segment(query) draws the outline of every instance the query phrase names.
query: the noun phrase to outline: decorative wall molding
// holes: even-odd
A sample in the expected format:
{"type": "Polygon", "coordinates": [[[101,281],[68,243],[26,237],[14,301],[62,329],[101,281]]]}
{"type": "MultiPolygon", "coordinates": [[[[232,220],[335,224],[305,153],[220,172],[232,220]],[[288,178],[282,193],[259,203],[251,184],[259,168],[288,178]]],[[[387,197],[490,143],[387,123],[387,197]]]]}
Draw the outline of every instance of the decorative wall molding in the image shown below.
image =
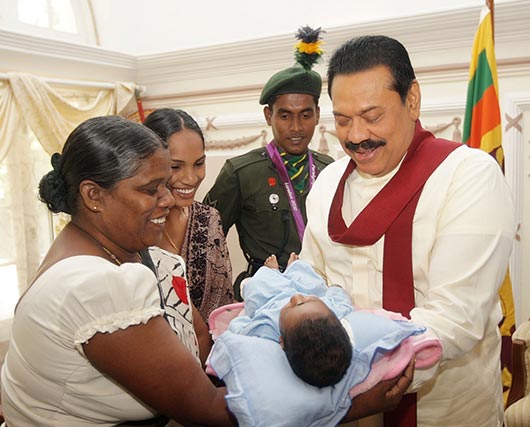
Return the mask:
{"type": "MultiPolygon", "coordinates": [[[[216,117],[194,117],[203,132],[205,140],[205,148],[208,150],[223,150],[228,151],[243,148],[261,139],[261,145],[264,146],[267,142],[267,131],[263,130],[257,135],[244,136],[236,138],[226,139],[213,139],[208,132],[212,130],[219,130],[216,119],[216,117]]],[[[140,116],[138,111],[134,111],[124,117],[129,119],[141,123],[140,116]]],[[[229,122],[227,125],[226,121],[220,125],[229,129],[236,127],[240,127],[241,122],[229,122]]],[[[146,117],[155,110],[151,109],[145,109],[144,112],[146,117]]]]}
{"type": "MultiPolygon", "coordinates": [[[[213,120],[209,117],[204,116],[194,116],[202,129],[206,129],[209,121],[215,125],[216,130],[244,129],[249,128],[263,128],[266,124],[262,111],[255,112],[248,112],[232,114],[217,115],[213,120]]],[[[421,113],[426,120],[429,116],[439,116],[440,114],[458,116],[463,116],[465,108],[465,98],[439,98],[431,100],[422,104],[421,113]]],[[[334,123],[334,117],[330,106],[322,106],[320,113],[320,122],[324,124],[329,123],[334,123]]],[[[172,103],[165,104],[161,103],[157,103],[156,108],[169,107],[175,107],[176,104],[172,103]]],[[[153,110],[153,106],[148,106],[145,111],[153,110]]],[[[253,100],[256,101],[257,95],[253,100]]],[[[145,103],[146,107],[149,104],[145,103]]],[[[183,104],[188,106],[190,104],[183,104]]]]}
{"type": "Polygon", "coordinates": [[[167,92],[160,94],[149,95],[149,90],[143,98],[144,103],[154,108],[169,107],[176,105],[184,105],[188,106],[201,105],[207,105],[213,103],[219,103],[242,102],[249,101],[256,102],[259,98],[259,94],[263,86],[263,81],[261,84],[257,84],[235,87],[215,88],[216,89],[207,88],[199,90],[190,90],[179,92],[167,92]]]}
{"type": "MultiPolygon", "coordinates": [[[[439,83],[463,81],[467,81],[469,74],[469,61],[465,62],[450,64],[439,64],[435,66],[423,66],[415,67],[415,72],[420,83],[430,83],[434,82],[439,83]]],[[[497,59],[497,69],[499,78],[522,77],[528,76],[530,71],[530,55],[526,55],[515,58],[505,59],[497,59]]],[[[530,47],[530,38],[527,43],[530,47]]],[[[468,53],[470,58],[471,52],[468,53]]]]}
{"type": "MultiPolygon", "coordinates": [[[[111,65],[119,68],[138,69],[138,79],[143,83],[152,80],[167,81],[177,76],[184,80],[213,74],[222,75],[244,74],[250,71],[274,70],[292,62],[293,34],[288,34],[267,38],[267,43],[263,43],[263,39],[258,39],[149,55],[134,56],[98,47],[32,36],[0,29],[0,49],[29,53],[42,56],[66,58],[73,61],[111,65]]],[[[328,53],[348,38],[363,34],[384,33],[400,39],[406,45],[412,56],[418,53],[435,51],[452,52],[462,48],[470,52],[472,40],[477,27],[481,5],[454,10],[364,23],[356,23],[346,26],[326,28],[325,49],[328,53]]],[[[527,0],[511,1],[495,5],[495,21],[497,56],[498,61],[529,54],[504,48],[530,38],[530,10],[527,0]]],[[[440,59],[440,63],[460,63],[461,59],[451,62],[440,59]]],[[[429,64],[414,64],[417,70],[429,64]]],[[[462,62],[467,64],[467,56],[462,62]]]]}
{"type": "MultiPolygon", "coordinates": [[[[66,59],[72,61],[91,64],[104,65],[120,69],[132,70],[136,71],[137,67],[137,60],[135,56],[107,50],[99,47],[73,43],[57,40],[37,37],[20,33],[16,33],[0,29],[0,51],[25,53],[42,57],[66,59]]],[[[6,64],[1,64],[2,70],[4,72],[6,64]]]]}
{"type": "Polygon", "coordinates": [[[466,100],[464,93],[461,97],[431,98],[426,100],[422,99],[421,110],[421,117],[425,118],[434,115],[446,114],[451,115],[463,115],[465,110],[466,100]]]}
{"type": "MultiPolygon", "coordinates": [[[[134,56],[101,48],[0,30],[0,71],[11,71],[10,60],[19,54],[30,55],[34,64],[68,61],[69,73],[75,71],[79,73],[69,78],[90,78],[91,67],[113,70],[115,76],[121,72],[129,81],[131,76],[139,84],[146,86],[145,102],[155,106],[186,105],[214,102],[238,102],[256,99],[263,84],[263,74],[267,75],[292,63],[293,34],[287,34],[269,38],[244,41],[157,54],[134,56]],[[227,86],[225,77],[232,77],[229,81],[236,82],[227,86]]],[[[346,26],[327,28],[324,46],[326,58],[340,43],[354,36],[364,34],[385,33],[401,40],[409,51],[420,82],[462,81],[467,78],[469,56],[480,13],[480,5],[455,10],[363,23],[356,23],[346,26]]],[[[495,10],[496,48],[499,76],[512,75],[530,75],[530,25],[530,8],[527,0],[516,0],[497,4],[495,10]]],[[[325,65],[324,61],[315,68],[325,75],[325,65]]],[[[106,73],[100,72],[96,75],[100,80],[106,73]]]]}
{"type": "Polygon", "coordinates": [[[513,117],[512,117],[507,113],[505,113],[506,126],[505,127],[504,132],[508,132],[512,127],[516,129],[517,131],[522,132],[522,127],[520,123],[523,117],[523,113],[522,112],[513,117]]]}
{"type": "Polygon", "coordinates": [[[267,130],[262,130],[259,135],[248,136],[244,136],[239,138],[223,140],[218,140],[210,139],[209,135],[205,133],[205,144],[207,150],[231,150],[240,148],[252,144],[261,138],[261,145],[264,146],[267,142],[266,138],[267,134],[267,130]]]}
{"type": "Polygon", "coordinates": [[[319,131],[321,135],[319,141],[319,145],[317,151],[318,151],[325,154],[329,154],[330,150],[329,149],[329,144],[327,140],[327,136],[325,135],[330,135],[334,137],[334,138],[338,140],[337,133],[333,130],[328,130],[328,129],[326,125],[320,125],[319,127],[319,131]]]}
{"type": "MultiPolygon", "coordinates": [[[[289,34],[270,38],[264,44],[262,40],[254,40],[138,57],[138,81],[148,87],[147,97],[161,95],[157,87],[172,85],[179,81],[196,82],[207,79],[209,91],[221,86],[222,77],[242,75],[239,85],[224,89],[230,92],[244,86],[253,92],[261,88],[263,73],[269,74],[292,63],[293,35],[289,34]],[[218,81],[218,87],[212,79],[213,75],[218,81]]],[[[419,76],[444,71],[451,78],[467,76],[473,39],[478,23],[481,6],[476,6],[456,10],[366,23],[357,23],[343,27],[327,28],[324,42],[325,58],[342,42],[357,35],[383,33],[398,38],[406,45],[419,76]],[[437,51],[437,55],[427,55],[437,51]]],[[[495,8],[496,50],[499,68],[528,64],[530,56],[528,49],[530,41],[530,9],[526,0],[497,4],[495,8]]],[[[188,86],[177,92],[186,97],[198,94],[188,86]]],[[[319,64],[317,70],[325,73],[325,64],[319,64]]]]}
{"type": "Polygon", "coordinates": [[[453,128],[452,137],[451,135],[451,140],[457,142],[462,142],[462,135],[460,127],[462,123],[462,118],[456,115],[450,122],[433,125],[425,125],[425,128],[431,132],[436,135],[450,128],[453,128]]]}
{"type": "MultiPolygon", "coordinates": [[[[258,112],[250,112],[235,114],[217,115],[213,122],[217,130],[240,128],[259,128],[268,126],[262,113],[261,111],[258,112]]],[[[206,129],[208,121],[206,117],[195,117],[202,129],[206,129]]]]}
{"type": "MultiPolygon", "coordinates": [[[[524,189],[530,185],[524,183],[529,179],[524,175],[525,164],[529,159],[525,158],[524,149],[524,133],[513,127],[505,129],[503,133],[503,145],[505,153],[505,167],[507,172],[506,177],[514,195],[514,200],[517,217],[519,222],[518,233],[522,232],[528,225],[528,218],[525,222],[524,209],[524,189]],[[510,155],[506,155],[508,150],[510,155]]],[[[520,238],[516,238],[510,261],[510,270],[516,307],[517,324],[527,319],[519,316],[521,305],[524,298],[524,294],[523,287],[527,285],[522,280],[522,263],[527,262],[523,259],[520,238]]],[[[516,117],[520,114],[529,114],[530,110],[530,92],[525,93],[505,93],[501,99],[503,106],[502,110],[511,117],[516,117]]]]}
{"type": "MultiPolygon", "coordinates": [[[[209,88],[202,90],[185,90],[178,92],[166,92],[162,94],[154,94],[148,90],[143,98],[145,104],[154,108],[169,107],[177,105],[195,106],[215,103],[254,102],[259,98],[259,94],[263,86],[263,81],[256,84],[235,87],[209,88]]],[[[415,70],[420,85],[435,83],[467,82],[469,73],[469,62],[456,64],[444,64],[436,66],[418,67],[415,70]]],[[[530,56],[526,56],[515,59],[497,61],[497,66],[499,78],[525,77],[530,76],[530,56]]],[[[327,80],[324,76],[322,93],[327,97],[327,80]]],[[[456,101],[460,104],[465,105],[465,99],[456,101]]],[[[429,107],[422,106],[422,110],[428,111],[429,107]]],[[[530,38],[528,43],[530,47],[530,38]]]]}

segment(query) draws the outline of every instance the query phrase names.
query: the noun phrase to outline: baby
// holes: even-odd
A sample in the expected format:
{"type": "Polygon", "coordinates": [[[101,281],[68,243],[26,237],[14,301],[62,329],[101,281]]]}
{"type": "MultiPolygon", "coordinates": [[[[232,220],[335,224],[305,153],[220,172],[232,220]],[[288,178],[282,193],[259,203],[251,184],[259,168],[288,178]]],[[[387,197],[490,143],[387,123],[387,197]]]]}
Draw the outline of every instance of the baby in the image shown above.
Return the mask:
{"type": "Polygon", "coordinates": [[[354,310],[349,296],[338,286],[328,287],[306,264],[299,261],[297,255],[292,252],[288,264],[290,274],[286,276],[280,273],[277,258],[273,255],[269,257],[255,275],[242,286],[242,293],[245,303],[245,315],[238,317],[230,322],[229,330],[236,333],[269,339],[279,342],[295,374],[306,383],[319,387],[331,386],[339,382],[346,373],[352,358],[352,344],[347,332],[339,319],[354,310]],[[303,280],[292,280],[298,277],[303,280]]]}
{"type": "Polygon", "coordinates": [[[440,340],[429,338],[424,327],[414,324],[399,314],[380,309],[370,310],[355,308],[347,294],[338,286],[328,286],[310,265],[293,254],[284,273],[278,271],[275,257],[268,258],[264,266],[243,284],[242,291],[245,301],[217,308],[210,316],[209,323],[214,343],[207,362],[207,372],[224,380],[228,391],[225,400],[241,425],[266,426],[310,426],[337,425],[351,406],[351,399],[367,391],[382,380],[393,378],[400,374],[414,357],[416,369],[430,368],[439,361],[442,351],[440,340]],[[344,334],[348,337],[348,349],[344,348],[344,334]],[[349,368],[344,372],[343,364],[349,360],[349,368]],[[314,329],[310,324],[319,324],[314,329]]]}

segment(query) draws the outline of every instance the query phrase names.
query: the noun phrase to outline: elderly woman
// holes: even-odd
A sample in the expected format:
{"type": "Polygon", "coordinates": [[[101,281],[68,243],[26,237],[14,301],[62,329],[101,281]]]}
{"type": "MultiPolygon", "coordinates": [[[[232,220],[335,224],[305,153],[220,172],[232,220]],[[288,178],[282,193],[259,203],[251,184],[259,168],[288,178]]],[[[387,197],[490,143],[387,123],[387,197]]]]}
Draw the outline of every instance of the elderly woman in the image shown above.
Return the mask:
{"type": "MultiPolygon", "coordinates": [[[[164,311],[156,276],[141,262],[140,251],[160,241],[166,218],[174,202],[167,185],[171,175],[167,145],[144,126],[116,117],[98,117],[82,123],[67,139],[61,156],[57,154],[52,157],[53,170],[42,178],[39,190],[41,198],[53,212],[64,212],[71,215],[71,219],[51,246],[28,290],[21,298],[16,309],[10,346],[1,374],[2,402],[7,425],[11,427],[34,426],[111,426],[127,420],[144,420],[163,413],[179,422],[221,426],[234,424],[224,401],[225,389],[214,387],[189,347],[197,343],[193,327],[175,332],[163,317],[164,311]],[[185,345],[174,332],[186,335],[190,344],[185,345]]],[[[182,301],[187,302],[187,288],[181,284],[170,290],[182,301]]]]}

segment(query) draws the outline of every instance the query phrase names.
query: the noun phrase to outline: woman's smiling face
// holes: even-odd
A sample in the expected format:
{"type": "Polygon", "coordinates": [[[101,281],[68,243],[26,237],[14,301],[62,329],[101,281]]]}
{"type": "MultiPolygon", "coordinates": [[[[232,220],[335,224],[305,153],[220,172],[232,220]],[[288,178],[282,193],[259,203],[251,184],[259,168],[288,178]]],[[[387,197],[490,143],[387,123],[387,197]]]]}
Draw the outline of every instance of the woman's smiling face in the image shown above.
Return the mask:
{"type": "Polygon", "coordinates": [[[175,206],[182,208],[191,205],[194,200],[195,194],[199,186],[205,177],[205,153],[203,141],[197,133],[184,127],[182,130],[173,134],[167,139],[171,162],[171,166],[172,176],[168,184],[175,199],[175,206]]]}
{"type": "Polygon", "coordinates": [[[168,150],[162,148],[157,150],[148,158],[143,160],[139,168],[133,176],[119,181],[111,190],[102,190],[103,195],[100,200],[101,230],[119,249],[113,248],[119,258],[125,259],[123,252],[133,253],[150,246],[158,244],[162,237],[165,221],[174,203],[174,199],[167,187],[170,175],[168,150]]]}

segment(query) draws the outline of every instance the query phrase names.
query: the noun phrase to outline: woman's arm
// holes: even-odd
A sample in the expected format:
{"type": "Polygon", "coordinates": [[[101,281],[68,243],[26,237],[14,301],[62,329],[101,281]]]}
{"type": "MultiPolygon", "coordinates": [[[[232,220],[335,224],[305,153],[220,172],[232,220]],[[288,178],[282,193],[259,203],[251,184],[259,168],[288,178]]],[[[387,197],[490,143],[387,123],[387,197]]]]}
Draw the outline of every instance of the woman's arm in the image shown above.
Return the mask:
{"type": "Polygon", "coordinates": [[[96,333],[83,347],[88,360],[99,370],[112,378],[145,403],[157,411],[183,424],[197,424],[211,426],[229,426],[236,425],[235,419],[229,412],[224,398],[226,388],[215,388],[193,356],[178,339],[162,316],[151,318],[146,324],[136,325],[110,333],[96,333]]]}
{"type": "Polygon", "coordinates": [[[399,403],[413,379],[414,367],[414,360],[412,360],[401,376],[388,380],[383,381],[376,385],[370,390],[355,397],[352,401],[351,408],[341,422],[343,423],[352,421],[382,412],[393,410],[399,403]]]}
{"type": "Polygon", "coordinates": [[[199,355],[203,368],[205,367],[206,360],[211,349],[212,343],[212,339],[207,325],[200,313],[193,303],[189,302],[192,307],[193,323],[195,331],[197,336],[199,347],[199,355]]]}

